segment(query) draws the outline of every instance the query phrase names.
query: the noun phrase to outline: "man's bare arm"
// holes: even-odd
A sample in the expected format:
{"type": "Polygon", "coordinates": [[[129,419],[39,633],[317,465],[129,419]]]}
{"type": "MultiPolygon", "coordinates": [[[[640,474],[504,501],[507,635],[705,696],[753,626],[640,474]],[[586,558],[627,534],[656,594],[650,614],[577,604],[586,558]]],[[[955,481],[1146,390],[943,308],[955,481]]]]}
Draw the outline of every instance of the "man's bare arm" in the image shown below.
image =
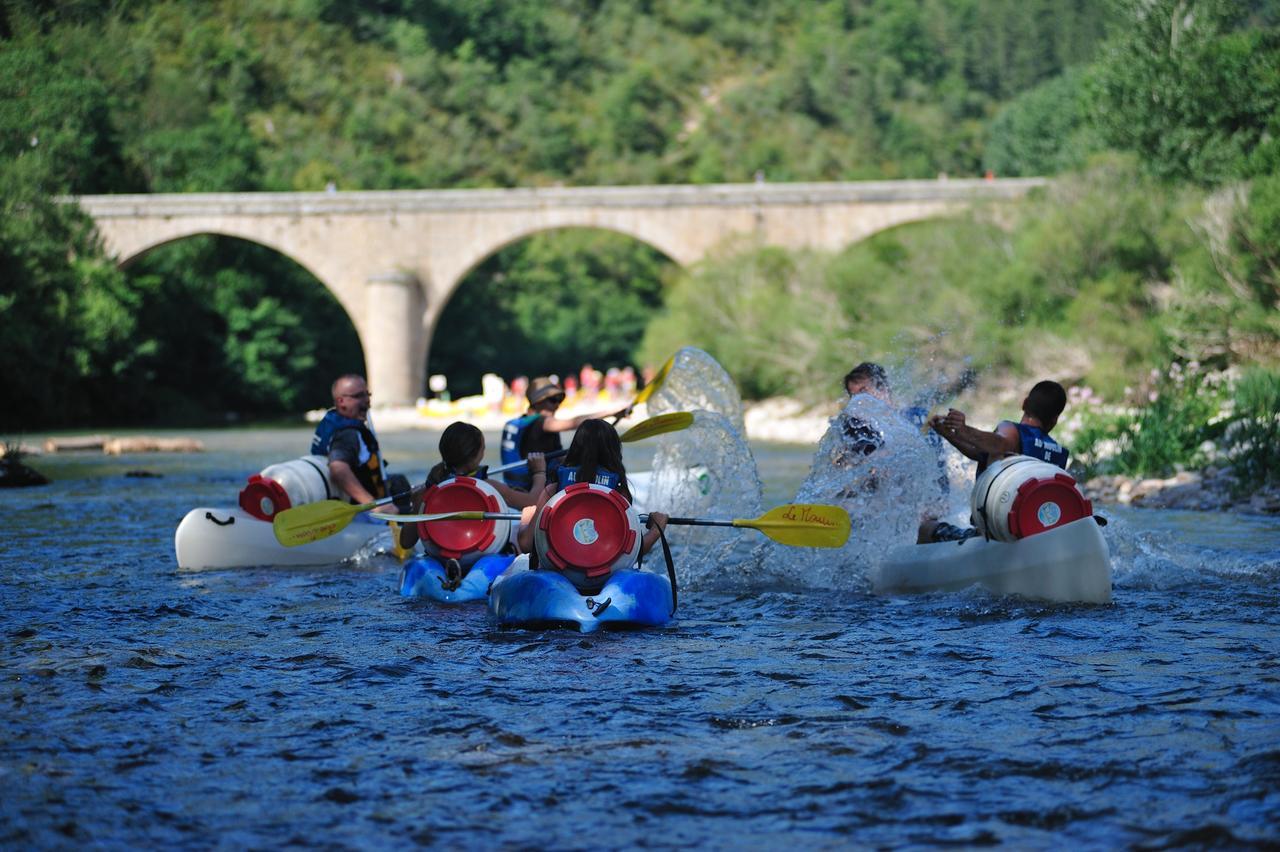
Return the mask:
{"type": "Polygon", "coordinates": [[[993,461],[1009,453],[1019,453],[1020,446],[1016,427],[1006,421],[998,425],[996,431],[988,432],[976,429],[966,424],[962,413],[953,411],[942,417],[935,417],[930,422],[930,426],[965,456],[978,462],[993,461]]]}
{"type": "MultiPolygon", "coordinates": [[[[359,504],[374,502],[376,498],[365,489],[356,476],[350,465],[341,461],[329,461],[329,468],[331,479],[335,485],[359,504]]],[[[393,514],[397,512],[396,507],[389,503],[376,509],[376,511],[393,514]]]]}

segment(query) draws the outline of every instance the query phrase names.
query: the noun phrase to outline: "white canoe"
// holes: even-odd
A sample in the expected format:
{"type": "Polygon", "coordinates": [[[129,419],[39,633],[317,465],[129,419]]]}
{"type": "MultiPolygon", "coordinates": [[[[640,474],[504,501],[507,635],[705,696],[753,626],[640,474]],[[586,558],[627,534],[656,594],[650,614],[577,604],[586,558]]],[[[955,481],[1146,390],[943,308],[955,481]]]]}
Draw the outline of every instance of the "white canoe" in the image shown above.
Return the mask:
{"type": "Polygon", "coordinates": [[[333,536],[300,546],[285,548],[275,539],[272,523],[255,518],[238,508],[196,508],[187,513],[175,532],[175,547],[179,569],[213,569],[264,566],[276,567],[307,566],[336,564],[350,558],[375,537],[387,530],[386,523],[369,522],[359,515],[345,528],[333,536]]]}
{"type": "Polygon", "coordinates": [[[893,549],[872,573],[873,592],[880,594],[952,591],[979,585],[996,594],[1010,594],[1058,602],[1110,603],[1113,578],[1107,544],[1094,518],[1087,517],[1012,543],[973,538],[964,541],[905,546],[893,549]]]}

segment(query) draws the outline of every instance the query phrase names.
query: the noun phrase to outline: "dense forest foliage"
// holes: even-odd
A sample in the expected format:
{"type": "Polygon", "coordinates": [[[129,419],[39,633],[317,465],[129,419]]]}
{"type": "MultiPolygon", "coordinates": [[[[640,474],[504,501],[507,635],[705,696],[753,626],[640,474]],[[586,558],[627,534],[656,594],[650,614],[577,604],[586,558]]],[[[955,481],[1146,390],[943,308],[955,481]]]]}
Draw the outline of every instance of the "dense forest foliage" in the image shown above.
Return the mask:
{"type": "Polygon", "coordinates": [[[1223,358],[1274,359],[1280,102],[1280,5],[1273,0],[768,0],[654,0],[647,2],[496,0],[158,0],[116,3],[0,1],[0,307],[6,328],[0,358],[14,400],[3,428],[272,416],[323,403],[329,377],[359,364],[358,344],[337,303],[304,271],[271,252],[219,237],[176,243],[121,271],[96,247],[89,221],[54,196],[85,193],[361,189],[886,178],[1075,173],[1016,212],[906,228],[833,257],[754,251],[685,271],[670,270],[646,247],[591,233],[548,234],[506,249],[470,276],[449,310],[469,336],[438,339],[430,366],[464,386],[481,370],[510,364],[503,340],[530,347],[520,364],[569,368],[634,358],[647,325],[649,354],[682,342],[704,346],[725,362],[749,393],[804,392],[804,369],[837,369],[854,355],[932,339],[975,365],[1042,370],[1046,353],[1068,358],[1062,370],[1109,387],[1135,366],[1200,346],[1223,358]],[[731,334],[698,289],[731,293],[746,306],[731,334]],[[810,311],[772,311],[777,288],[802,292],[810,311]],[[926,310],[909,309],[894,290],[920,289],[926,310]],[[604,320],[613,334],[585,337],[604,320]]]}

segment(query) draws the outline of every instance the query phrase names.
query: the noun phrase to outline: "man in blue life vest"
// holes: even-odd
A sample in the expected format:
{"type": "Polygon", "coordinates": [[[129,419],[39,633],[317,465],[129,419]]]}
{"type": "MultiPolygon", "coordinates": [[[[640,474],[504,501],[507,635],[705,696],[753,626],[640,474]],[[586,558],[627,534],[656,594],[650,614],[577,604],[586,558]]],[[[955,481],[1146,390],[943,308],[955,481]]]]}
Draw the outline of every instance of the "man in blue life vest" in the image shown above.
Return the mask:
{"type": "MultiPolygon", "coordinates": [[[[1066,405],[1067,394],[1058,382],[1045,380],[1036,384],[1022,401],[1023,416],[1019,422],[1001,421],[991,433],[968,426],[963,412],[951,408],[946,415],[931,418],[929,426],[967,457],[978,462],[978,476],[992,463],[1008,455],[1025,455],[1066,469],[1070,451],[1049,436],[1066,405]]],[[[963,528],[935,519],[927,519],[920,525],[918,542],[958,541],[981,534],[972,528],[963,528]]]]}
{"type": "MultiPolygon", "coordinates": [[[[630,410],[630,406],[611,412],[597,412],[569,418],[558,418],[556,413],[565,396],[564,390],[548,378],[539,377],[532,380],[527,393],[529,409],[522,415],[509,421],[504,425],[500,445],[501,463],[507,464],[525,459],[532,452],[550,453],[562,449],[561,433],[575,429],[585,421],[613,416],[625,416],[630,410]]],[[[503,472],[505,484],[528,491],[532,481],[527,469],[517,469],[503,472]]],[[[547,481],[552,480],[559,465],[559,458],[547,460],[547,481]]]]}
{"type": "MultiPolygon", "coordinates": [[[[331,388],[334,405],[317,426],[311,445],[310,454],[328,456],[330,480],[355,504],[369,503],[393,493],[409,492],[408,480],[401,474],[384,480],[383,462],[377,439],[368,422],[371,395],[364,378],[356,374],[346,374],[336,379],[331,388]]],[[[381,512],[395,514],[398,510],[396,504],[388,504],[376,509],[381,512]]],[[[408,493],[401,502],[403,509],[408,507],[408,493]]]]}

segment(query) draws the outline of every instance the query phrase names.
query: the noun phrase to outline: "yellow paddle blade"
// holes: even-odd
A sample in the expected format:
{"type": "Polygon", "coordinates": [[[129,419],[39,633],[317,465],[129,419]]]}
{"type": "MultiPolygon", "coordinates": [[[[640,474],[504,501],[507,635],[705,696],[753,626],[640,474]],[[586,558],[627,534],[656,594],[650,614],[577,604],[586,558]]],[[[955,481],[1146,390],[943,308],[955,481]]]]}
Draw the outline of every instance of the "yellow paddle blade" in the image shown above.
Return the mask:
{"type": "Polygon", "coordinates": [[[690,412],[671,412],[646,419],[632,427],[620,436],[620,440],[625,443],[642,440],[658,435],[685,429],[692,425],[694,421],[694,415],[690,412]]]}
{"type": "Polygon", "coordinates": [[[392,544],[392,553],[400,562],[404,562],[409,556],[413,554],[413,548],[406,548],[401,545],[400,540],[400,534],[401,524],[391,521],[388,525],[391,534],[392,544]]]}
{"type": "Polygon", "coordinates": [[[633,406],[638,405],[646,401],[662,385],[673,366],[675,355],[673,354],[656,373],[652,381],[639,391],[632,404],[633,406]]]}
{"type": "Polygon", "coordinates": [[[789,504],[774,508],[759,518],[752,520],[735,519],[732,525],[757,529],[773,540],[791,546],[837,548],[843,546],[848,539],[851,528],[851,520],[847,511],[840,507],[820,504],[789,504]]]}
{"type": "Polygon", "coordinates": [[[283,511],[273,517],[273,531],[278,542],[286,547],[300,546],[332,536],[346,527],[357,514],[372,508],[374,504],[351,504],[333,499],[300,505],[283,511]]]}

